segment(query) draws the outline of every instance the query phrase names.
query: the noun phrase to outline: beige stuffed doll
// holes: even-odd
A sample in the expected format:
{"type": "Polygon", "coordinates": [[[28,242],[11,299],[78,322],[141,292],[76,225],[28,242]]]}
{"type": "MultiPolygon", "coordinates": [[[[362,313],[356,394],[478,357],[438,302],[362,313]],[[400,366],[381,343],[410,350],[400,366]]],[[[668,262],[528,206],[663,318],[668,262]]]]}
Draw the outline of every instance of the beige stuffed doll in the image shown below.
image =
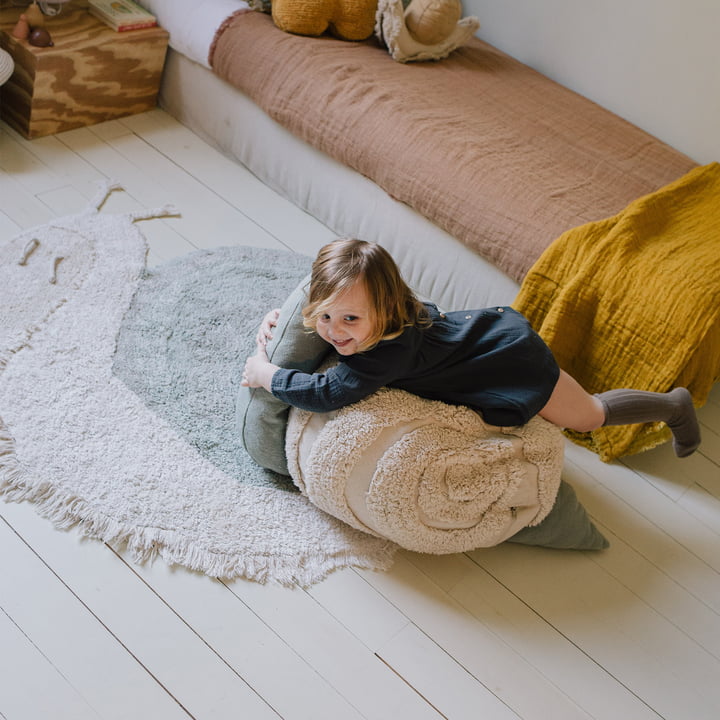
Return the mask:
{"type": "Polygon", "coordinates": [[[393,59],[399,62],[437,60],[447,57],[452,51],[468,42],[481,25],[476,17],[461,18],[462,12],[461,0],[412,0],[407,9],[403,8],[402,0],[378,0],[376,19],[376,33],[379,39],[385,43],[393,59]]]}

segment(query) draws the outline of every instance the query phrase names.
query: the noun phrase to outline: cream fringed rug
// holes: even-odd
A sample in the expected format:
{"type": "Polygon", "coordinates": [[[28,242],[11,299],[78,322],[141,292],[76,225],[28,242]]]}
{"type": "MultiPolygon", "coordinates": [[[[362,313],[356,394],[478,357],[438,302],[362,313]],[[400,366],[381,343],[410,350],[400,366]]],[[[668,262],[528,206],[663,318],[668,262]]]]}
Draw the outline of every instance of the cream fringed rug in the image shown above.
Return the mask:
{"type": "Polygon", "coordinates": [[[79,527],[83,534],[117,545],[126,544],[139,563],[155,556],[218,577],[242,576],[262,582],[311,584],[336,568],[351,565],[380,569],[390,564],[395,546],[351,529],[312,506],[281,477],[259,468],[239,447],[233,426],[235,390],[259,320],[269,307],[278,306],[307,271],[309,260],[290,253],[250,248],[231,248],[196,254],[149,272],[145,268],[146,243],[134,221],[172,213],[172,208],[112,216],[98,211],[113,186],[107,185],[84,212],[29,230],[0,246],[0,493],[8,500],[28,500],[60,528],[79,527]]]}

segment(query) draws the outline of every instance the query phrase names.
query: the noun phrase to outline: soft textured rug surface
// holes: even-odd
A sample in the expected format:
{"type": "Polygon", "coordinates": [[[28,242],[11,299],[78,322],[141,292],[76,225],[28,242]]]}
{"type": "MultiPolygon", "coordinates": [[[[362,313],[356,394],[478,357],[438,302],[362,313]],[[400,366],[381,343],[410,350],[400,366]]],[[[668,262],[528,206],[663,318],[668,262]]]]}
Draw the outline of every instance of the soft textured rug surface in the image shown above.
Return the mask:
{"type": "Polygon", "coordinates": [[[97,213],[110,188],[104,188],[86,212],[27,231],[0,246],[0,493],[10,500],[29,500],[60,527],[79,526],[84,534],[115,544],[126,543],[138,562],[158,554],[167,561],[220,577],[244,576],[255,580],[308,585],[342,566],[387,567],[395,546],[353,530],[314,507],[282,478],[258,467],[239,446],[233,425],[235,394],[242,365],[261,317],[268,308],[279,304],[307,270],[307,260],[288,252],[239,248],[197,253],[147,273],[145,266],[146,242],[133,221],[167,213],[169,209],[122,215],[97,213]]]}

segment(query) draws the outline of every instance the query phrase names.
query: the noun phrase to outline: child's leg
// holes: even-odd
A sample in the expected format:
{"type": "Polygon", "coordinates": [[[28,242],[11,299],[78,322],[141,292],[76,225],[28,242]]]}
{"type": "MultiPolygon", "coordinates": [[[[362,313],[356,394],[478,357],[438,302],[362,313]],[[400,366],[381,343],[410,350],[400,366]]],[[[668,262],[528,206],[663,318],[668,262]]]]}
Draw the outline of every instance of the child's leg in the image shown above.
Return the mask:
{"type": "Polygon", "coordinates": [[[678,457],[684,457],[695,451],[700,443],[700,431],[690,393],[684,388],[677,388],[668,393],[658,393],[627,389],[612,390],[595,396],[589,394],[569,375],[562,370],[559,380],[548,402],[539,414],[546,419],[561,427],[583,432],[591,431],[605,425],[619,425],[662,421],[668,424],[673,433],[673,447],[678,457]]]}
{"type": "Polygon", "coordinates": [[[604,406],[606,415],[605,425],[619,425],[645,422],[664,421],[673,432],[673,446],[677,457],[686,457],[697,449],[701,441],[700,429],[690,393],[686,388],[679,387],[667,393],[657,393],[627,389],[620,389],[608,391],[597,396],[604,406]]]}
{"type": "Polygon", "coordinates": [[[602,426],[605,421],[605,411],[602,403],[597,397],[590,394],[569,374],[561,369],[560,376],[548,402],[538,414],[545,419],[561,427],[587,433],[602,426]]]}

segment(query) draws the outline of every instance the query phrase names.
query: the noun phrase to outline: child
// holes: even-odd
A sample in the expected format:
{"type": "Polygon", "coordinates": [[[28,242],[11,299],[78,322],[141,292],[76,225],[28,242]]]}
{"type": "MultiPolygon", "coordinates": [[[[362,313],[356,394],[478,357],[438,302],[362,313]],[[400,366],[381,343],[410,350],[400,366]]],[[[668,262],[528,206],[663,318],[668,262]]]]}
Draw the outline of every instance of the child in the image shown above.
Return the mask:
{"type": "Polygon", "coordinates": [[[304,324],[319,334],[339,355],[339,364],[325,372],[309,374],[271,364],[264,348],[280,315],[276,309],[266,314],[257,336],[257,353],[246,361],[242,386],[262,387],[290,405],[314,412],[326,412],[354,403],[385,386],[400,388],[420,396],[475,408],[488,424],[503,426],[523,425],[536,414],[561,427],[586,432],[605,426],[664,420],[672,430],[674,453],[683,458],[696,450],[700,443],[700,432],[691,397],[684,387],[664,394],[628,389],[613,390],[596,395],[588,394],[572,377],[559,368],[549,348],[521,314],[508,307],[442,313],[433,305],[420,303],[405,283],[391,255],[378,244],[341,238],[323,247],[313,263],[308,304],[303,310],[304,324]]]}

